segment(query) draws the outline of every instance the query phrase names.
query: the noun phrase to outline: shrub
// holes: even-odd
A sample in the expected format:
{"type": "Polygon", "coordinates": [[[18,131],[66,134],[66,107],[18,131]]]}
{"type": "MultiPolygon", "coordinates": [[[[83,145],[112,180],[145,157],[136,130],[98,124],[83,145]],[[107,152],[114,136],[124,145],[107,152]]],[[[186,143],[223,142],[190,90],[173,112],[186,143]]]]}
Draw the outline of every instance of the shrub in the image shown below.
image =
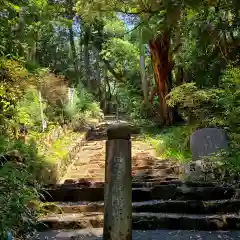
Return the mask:
{"type": "Polygon", "coordinates": [[[56,121],[62,115],[64,106],[67,104],[68,100],[68,86],[63,76],[53,75],[55,74],[50,73],[48,69],[39,69],[36,75],[34,76],[38,79],[39,85],[39,89],[41,92],[43,98],[46,102],[46,106],[45,113],[49,119],[50,120],[56,121]]]}
{"type": "Polygon", "coordinates": [[[175,160],[181,162],[185,162],[190,161],[191,157],[191,154],[189,150],[189,136],[192,134],[193,128],[192,126],[179,126],[177,127],[172,127],[161,131],[161,133],[156,133],[155,131],[152,135],[147,134],[147,138],[150,143],[152,144],[156,151],[159,156],[163,158],[170,158],[171,160],[175,160]]]}
{"type": "Polygon", "coordinates": [[[32,142],[26,145],[17,141],[13,142],[6,138],[1,137],[0,142],[1,147],[0,152],[1,165],[0,170],[0,201],[1,207],[0,212],[1,216],[0,225],[0,238],[5,239],[8,231],[13,232],[14,236],[23,239],[27,239],[25,234],[32,231],[36,222],[36,217],[30,206],[31,201],[38,200],[39,196],[38,191],[41,185],[36,181],[37,175],[43,166],[43,161],[38,157],[36,149],[32,142]]]}
{"type": "Polygon", "coordinates": [[[73,103],[69,102],[65,107],[64,112],[66,117],[73,122],[80,122],[84,123],[90,118],[99,118],[102,116],[102,112],[98,103],[94,101],[93,97],[84,89],[80,90],[82,91],[77,92],[74,89],[73,103]]]}
{"type": "Polygon", "coordinates": [[[21,99],[23,90],[24,89],[24,85],[28,76],[28,72],[27,71],[22,65],[17,62],[13,60],[9,60],[1,56],[0,61],[0,125],[4,125],[7,121],[13,117],[15,112],[15,107],[18,101],[21,99]]]}
{"type": "MultiPolygon", "coordinates": [[[[40,108],[39,97],[37,89],[33,86],[29,86],[29,88],[25,90],[25,92],[22,99],[17,105],[16,112],[17,110],[16,119],[18,122],[22,122],[34,129],[37,130],[41,129],[41,115],[40,108]]],[[[47,104],[43,102],[42,107],[43,105],[43,111],[47,108],[47,104]]],[[[45,118],[46,120],[46,116],[44,116],[45,118]]]]}
{"type": "Polygon", "coordinates": [[[149,113],[149,109],[145,106],[144,102],[143,97],[138,91],[135,86],[128,84],[126,88],[126,86],[119,86],[117,96],[119,104],[118,108],[120,113],[123,112],[130,121],[137,125],[148,125],[152,123],[152,121],[148,118],[152,115],[150,114],[149,113]]]}
{"type": "Polygon", "coordinates": [[[240,149],[240,136],[239,134],[240,128],[240,68],[229,68],[223,75],[220,82],[220,87],[218,88],[199,89],[194,83],[187,83],[173,89],[168,96],[168,104],[171,106],[179,106],[180,109],[183,115],[189,119],[189,121],[195,123],[197,127],[215,126],[223,128],[227,130],[231,141],[231,145],[234,150],[240,149]]]}

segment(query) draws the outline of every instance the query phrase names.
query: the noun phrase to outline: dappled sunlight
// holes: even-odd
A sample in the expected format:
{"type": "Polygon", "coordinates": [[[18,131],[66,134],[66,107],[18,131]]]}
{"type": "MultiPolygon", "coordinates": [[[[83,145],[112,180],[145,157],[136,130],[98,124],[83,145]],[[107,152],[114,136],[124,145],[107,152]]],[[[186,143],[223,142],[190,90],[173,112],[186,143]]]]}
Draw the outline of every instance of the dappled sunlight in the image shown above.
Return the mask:
{"type": "MultiPolygon", "coordinates": [[[[118,138],[128,141],[131,135],[132,178],[124,178],[127,183],[132,179],[132,203],[145,201],[141,207],[135,208],[132,217],[133,228],[137,230],[170,229],[219,230],[240,229],[239,203],[240,161],[240,71],[239,44],[240,40],[239,9],[239,0],[220,1],[212,0],[179,1],[175,0],[139,0],[129,1],[107,0],[35,0],[15,1],[5,0],[0,3],[0,192],[1,217],[0,239],[5,239],[7,235],[20,240],[38,240],[35,234],[40,223],[36,221],[36,214],[40,214],[42,205],[49,202],[104,201],[104,187],[109,178],[105,176],[105,169],[112,168],[130,148],[130,142],[116,145],[116,149],[120,148],[113,165],[105,166],[110,154],[106,150],[107,140],[118,138]],[[127,132],[122,128],[107,135],[107,129],[113,124],[129,124],[127,132]],[[214,201],[214,207],[208,205],[209,201],[214,201]]],[[[62,212],[45,223],[53,228],[80,228],[101,227],[103,223],[102,208],[87,208],[81,202],[76,209],[79,218],[69,217],[72,213],[62,212]],[[101,209],[101,220],[81,214],[81,209],[96,212],[101,209]],[[63,214],[70,214],[65,222],[63,214]]],[[[180,235],[161,231],[161,239],[188,239],[218,239],[217,234],[179,232],[180,235]]],[[[158,239],[157,233],[134,232],[134,239],[158,239]]],[[[72,236],[97,240],[102,235],[80,231],[72,236]]],[[[71,234],[64,231],[50,233],[52,239],[69,239],[71,234]]],[[[125,165],[121,172],[130,174],[130,166],[125,165]]],[[[221,233],[219,238],[228,238],[228,234],[221,233]]],[[[118,186],[121,191],[125,186],[118,186]]]]}
{"type": "Polygon", "coordinates": [[[167,159],[183,163],[191,161],[191,156],[189,142],[190,136],[192,132],[193,131],[191,126],[183,126],[179,127],[173,127],[169,129],[159,131],[161,132],[159,133],[154,134],[156,135],[145,133],[146,138],[149,143],[152,144],[158,156],[167,159]]]}

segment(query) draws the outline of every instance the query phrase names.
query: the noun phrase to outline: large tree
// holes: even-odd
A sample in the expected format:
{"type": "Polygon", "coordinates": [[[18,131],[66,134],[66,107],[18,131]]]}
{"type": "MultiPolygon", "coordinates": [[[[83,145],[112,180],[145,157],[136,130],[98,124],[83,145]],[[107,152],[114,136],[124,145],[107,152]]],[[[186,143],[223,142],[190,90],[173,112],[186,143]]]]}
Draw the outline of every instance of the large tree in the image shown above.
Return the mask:
{"type": "Polygon", "coordinates": [[[94,2],[94,1],[84,6],[82,1],[78,1],[77,8],[80,14],[87,19],[92,19],[104,16],[105,13],[110,11],[119,14],[136,15],[135,19],[137,27],[143,25],[145,28],[144,34],[150,36],[150,38],[144,38],[148,43],[152,59],[153,70],[155,77],[156,92],[159,102],[159,110],[163,124],[170,124],[174,122],[174,116],[172,112],[168,107],[165,98],[171,89],[171,69],[172,71],[171,52],[172,47],[171,44],[172,30],[179,20],[181,11],[181,7],[179,4],[173,5],[171,3],[167,4],[165,2],[159,3],[139,1],[131,1],[127,4],[123,4],[116,2],[109,3],[108,8],[104,3],[94,2]]]}
{"type": "MultiPolygon", "coordinates": [[[[190,10],[197,12],[201,11],[201,9],[209,10],[214,9],[218,11],[221,10],[221,16],[232,16],[233,21],[232,21],[231,25],[236,24],[236,20],[239,14],[239,4],[236,0],[228,1],[213,0],[199,1],[194,1],[188,0],[184,1],[172,0],[161,0],[157,1],[147,0],[131,0],[126,3],[121,1],[104,1],[94,0],[88,3],[81,0],[77,0],[77,11],[81,16],[89,21],[93,21],[97,18],[101,19],[110,12],[113,12],[119,15],[124,15],[132,19],[132,23],[137,29],[144,26],[146,39],[150,50],[152,60],[152,64],[155,77],[155,90],[152,95],[157,95],[159,103],[159,112],[161,116],[162,123],[166,125],[174,123],[177,119],[176,111],[169,108],[166,101],[166,97],[173,87],[173,79],[172,72],[174,65],[174,53],[176,53],[181,45],[181,24],[190,10]]],[[[220,45],[222,49],[223,55],[230,54],[231,49],[226,45],[227,35],[220,38],[220,45]]],[[[178,84],[183,80],[183,68],[178,65],[178,84]]],[[[232,31],[231,37],[233,41],[237,42],[233,33],[232,31]]],[[[230,28],[230,21],[226,27],[230,28]]],[[[217,40],[214,37],[215,45],[217,40]]]]}

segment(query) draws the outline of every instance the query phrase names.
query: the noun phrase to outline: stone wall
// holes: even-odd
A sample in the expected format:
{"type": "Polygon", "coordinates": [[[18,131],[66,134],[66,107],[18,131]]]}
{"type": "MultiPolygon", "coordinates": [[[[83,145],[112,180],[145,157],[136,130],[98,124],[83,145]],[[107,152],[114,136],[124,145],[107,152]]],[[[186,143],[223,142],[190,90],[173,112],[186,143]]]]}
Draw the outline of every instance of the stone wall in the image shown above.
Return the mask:
{"type": "Polygon", "coordinates": [[[71,146],[70,147],[68,153],[64,158],[59,160],[60,161],[56,164],[57,174],[58,172],[56,182],[59,182],[60,180],[64,175],[69,165],[74,161],[77,154],[80,150],[83,145],[85,144],[86,140],[87,132],[89,131],[85,131],[77,141],[71,146]]]}
{"type": "MultiPolygon", "coordinates": [[[[61,159],[59,159],[56,163],[49,166],[48,167],[48,172],[46,177],[46,172],[44,178],[45,179],[47,179],[47,184],[54,184],[59,183],[59,182],[66,172],[67,168],[73,163],[77,154],[80,150],[87,140],[87,137],[91,128],[96,126],[99,122],[99,121],[95,122],[91,122],[91,127],[86,127],[82,128],[79,132],[79,138],[70,145],[68,151],[67,155],[66,155],[61,159]]],[[[65,134],[64,132],[60,134],[65,134]]],[[[58,139],[60,136],[59,134],[58,139]]]]}

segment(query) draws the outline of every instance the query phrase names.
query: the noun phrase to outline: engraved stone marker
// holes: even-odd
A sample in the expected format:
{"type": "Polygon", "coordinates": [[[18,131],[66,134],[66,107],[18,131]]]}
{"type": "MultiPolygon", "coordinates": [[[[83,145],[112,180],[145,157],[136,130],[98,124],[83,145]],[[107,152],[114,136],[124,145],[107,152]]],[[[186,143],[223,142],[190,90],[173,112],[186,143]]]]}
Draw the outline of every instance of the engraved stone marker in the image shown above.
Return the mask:
{"type": "Polygon", "coordinates": [[[131,152],[130,129],[126,124],[114,124],[107,130],[108,139],[106,146],[105,182],[104,209],[104,231],[103,235],[105,240],[132,240],[132,181],[131,168],[132,164],[131,157],[131,152]]]}
{"type": "Polygon", "coordinates": [[[202,157],[206,157],[225,149],[227,149],[228,145],[227,135],[225,131],[226,130],[215,128],[205,128],[197,130],[192,134],[192,135],[190,139],[190,146],[192,154],[192,160],[196,161],[201,159],[202,157]]]}

